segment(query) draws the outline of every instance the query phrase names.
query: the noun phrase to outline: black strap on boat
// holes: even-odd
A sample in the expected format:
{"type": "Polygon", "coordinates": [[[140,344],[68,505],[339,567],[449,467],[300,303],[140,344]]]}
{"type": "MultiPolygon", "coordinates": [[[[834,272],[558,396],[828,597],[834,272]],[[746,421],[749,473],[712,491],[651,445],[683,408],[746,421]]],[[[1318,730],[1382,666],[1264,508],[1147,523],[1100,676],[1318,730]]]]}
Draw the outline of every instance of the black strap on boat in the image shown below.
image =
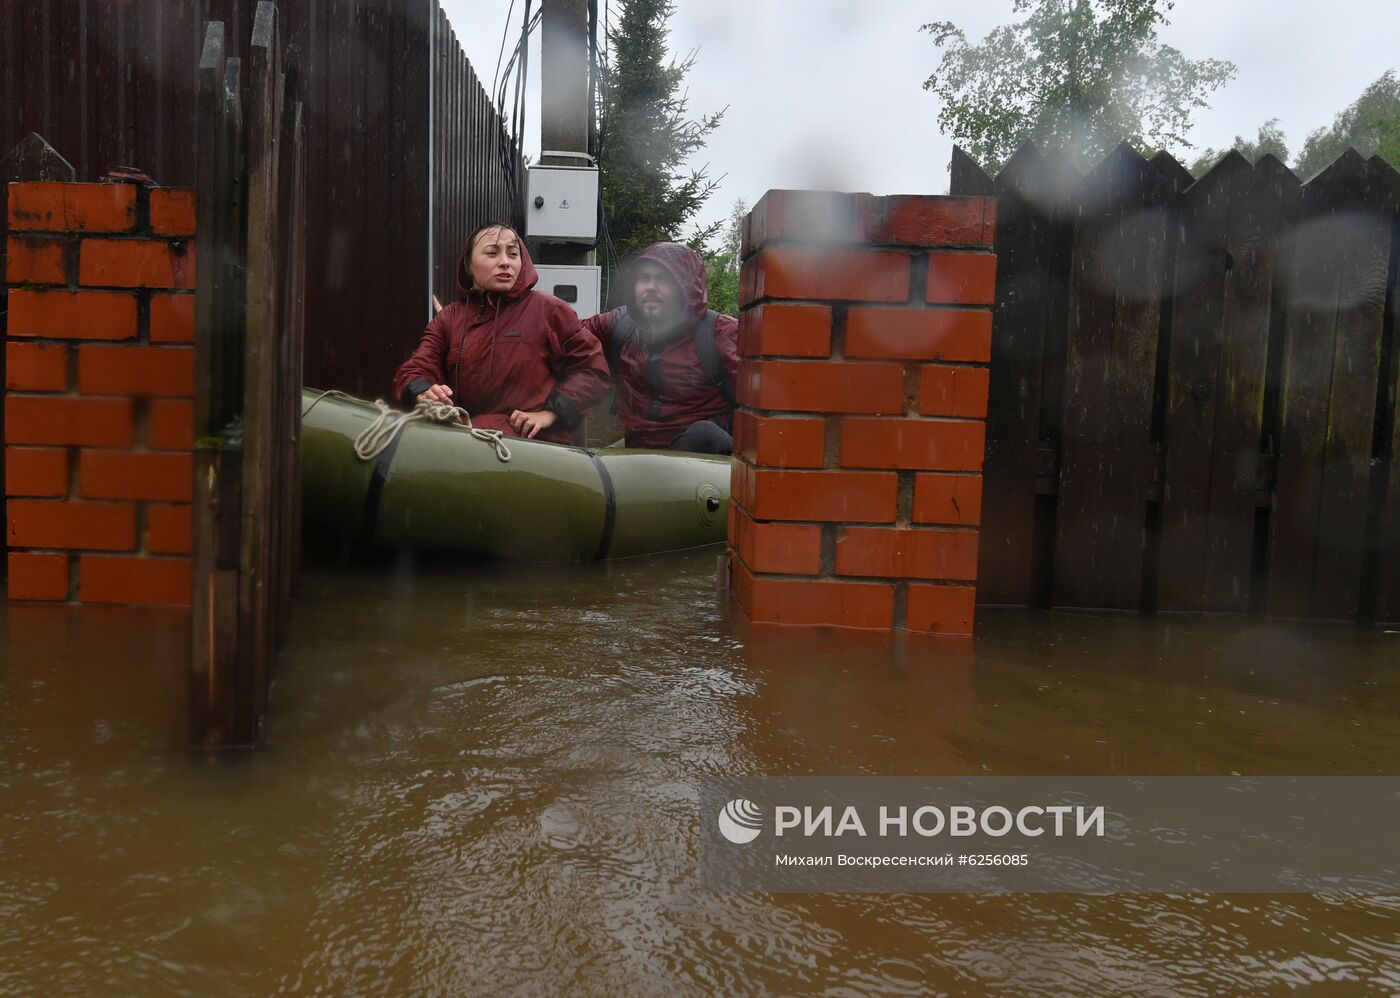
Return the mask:
{"type": "Polygon", "coordinates": [[[605,504],[604,522],[599,544],[594,560],[602,560],[607,557],[613,536],[616,517],[616,498],[614,485],[606,466],[596,454],[588,452],[600,477],[605,504]]]}
{"type": "Polygon", "coordinates": [[[402,434],[395,434],[377,458],[372,472],[366,495],[361,527],[361,542],[368,546],[373,545],[377,529],[383,490],[402,434]]]}

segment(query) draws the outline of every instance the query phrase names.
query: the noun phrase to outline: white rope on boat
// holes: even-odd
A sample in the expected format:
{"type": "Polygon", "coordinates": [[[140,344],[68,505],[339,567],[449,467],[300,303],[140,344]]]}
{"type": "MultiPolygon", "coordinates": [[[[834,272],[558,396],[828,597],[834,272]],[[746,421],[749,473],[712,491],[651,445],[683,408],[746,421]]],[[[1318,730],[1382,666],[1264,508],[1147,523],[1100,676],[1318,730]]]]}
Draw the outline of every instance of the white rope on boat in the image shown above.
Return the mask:
{"type": "Polygon", "coordinates": [[[405,427],[415,422],[432,423],[464,428],[475,438],[491,445],[498,460],[503,463],[511,461],[511,453],[503,438],[505,432],[474,427],[466,409],[420,397],[412,412],[403,413],[391,407],[380,398],[371,403],[337,390],[328,390],[319,395],[306,410],[306,414],[325,397],[333,397],[374,406],[378,412],[376,419],[354,439],[354,448],[357,458],[366,462],[373,460],[392,444],[405,427]]]}

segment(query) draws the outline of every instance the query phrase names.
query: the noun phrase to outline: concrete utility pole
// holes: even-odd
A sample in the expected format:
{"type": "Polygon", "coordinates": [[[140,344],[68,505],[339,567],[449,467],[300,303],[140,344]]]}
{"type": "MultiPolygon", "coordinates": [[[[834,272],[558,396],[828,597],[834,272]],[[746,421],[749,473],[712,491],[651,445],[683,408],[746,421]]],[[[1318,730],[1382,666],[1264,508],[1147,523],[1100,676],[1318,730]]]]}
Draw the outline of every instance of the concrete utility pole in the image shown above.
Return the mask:
{"type": "MultiPolygon", "coordinates": [[[[545,0],[542,7],[541,98],[541,165],[579,167],[593,165],[586,157],[592,110],[588,85],[588,0],[545,0]]],[[[544,243],[537,247],[539,262],[567,265],[592,265],[594,252],[581,246],[564,243],[544,243]]]]}
{"type": "MultiPolygon", "coordinates": [[[[542,150],[578,153],[587,153],[590,113],[588,87],[587,0],[547,0],[543,7],[542,34],[542,107],[541,128],[542,150]]],[[[543,165],[582,166],[582,161],[567,157],[552,157],[546,154],[540,159],[543,165]]]]}

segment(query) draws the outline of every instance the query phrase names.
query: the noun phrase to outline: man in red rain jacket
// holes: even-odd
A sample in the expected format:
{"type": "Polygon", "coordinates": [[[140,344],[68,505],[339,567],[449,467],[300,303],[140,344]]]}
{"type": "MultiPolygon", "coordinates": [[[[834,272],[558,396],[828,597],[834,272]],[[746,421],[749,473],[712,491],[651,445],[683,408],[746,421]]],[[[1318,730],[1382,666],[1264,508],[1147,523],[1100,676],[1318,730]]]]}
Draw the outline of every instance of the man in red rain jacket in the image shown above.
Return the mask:
{"type": "Polygon", "coordinates": [[[738,369],[737,320],[709,312],[704,262],[695,251],[676,243],[655,243],[638,255],[623,277],[625,306],[587,319],[583,324],[597,336],[611,360],[616,388],[616,411],[626,431],[627,447],[658,448],[727,455],[732,450],[733,388],[738,369]]]}
{"type": "Polygon", "coordinates": [[[443,308],[428,326],[416,350],[394,375],[394,395],[408,408],[422,395],[466,409],[474,426],[557,443],[572,443],[572,430],[606,392],[608,367],[597,339],[581,325],[573,308],[556,297],[532,290],[538,275],[522,240],[507,226],[484,226],[470,237],[457,269],[459,299],[443,308]]]}

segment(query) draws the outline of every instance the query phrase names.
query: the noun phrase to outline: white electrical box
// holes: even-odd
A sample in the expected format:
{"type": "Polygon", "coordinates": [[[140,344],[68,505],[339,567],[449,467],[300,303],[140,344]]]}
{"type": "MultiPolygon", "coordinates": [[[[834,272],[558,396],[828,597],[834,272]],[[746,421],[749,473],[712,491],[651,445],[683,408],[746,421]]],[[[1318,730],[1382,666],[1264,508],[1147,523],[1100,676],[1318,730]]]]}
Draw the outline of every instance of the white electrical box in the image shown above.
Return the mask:
{"type": "Polygon", "coordinates": [[[599,175],[597,167],[542,166],[535,165],[528,168],[528,191],[526,211],[527,235],[532,238],[548,241],[564,241],[594,245],[597,240],[597,226],[599,175]]]}
{"type": "Polygon", "coordinates": [[[573,306],[580,319],[585,319],[597,314],[600,307],[601,268],[597,266],[535,264],[539,277],[534,289],[557,297],[573,306]]]}

